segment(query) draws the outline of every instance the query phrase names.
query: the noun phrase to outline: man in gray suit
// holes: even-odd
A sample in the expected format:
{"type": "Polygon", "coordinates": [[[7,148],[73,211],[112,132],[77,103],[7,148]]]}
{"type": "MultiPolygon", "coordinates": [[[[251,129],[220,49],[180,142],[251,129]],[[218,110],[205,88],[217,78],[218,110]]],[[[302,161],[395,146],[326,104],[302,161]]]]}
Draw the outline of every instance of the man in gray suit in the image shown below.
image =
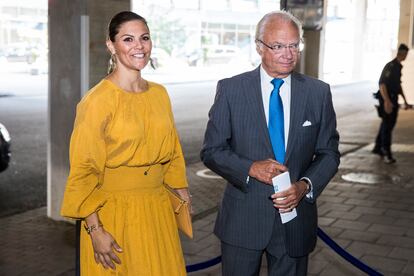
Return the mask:
{"type": "Polygon", "coordinates": [[[215,233],[221,240],[222,252],[222,272],[224,276],[259,275],[262,255],[266,254],[269,275],[306,275],[308,255],[315,247],[317,231],[317,212],[316,199],[337,171],[340,157],[338,150],[339,136],[336,130],[336,117],[333,107],[329,85],[321,81],[293,72],[300,54],[300,45],[302,30],[300,22],[288,12],[277,11],[265,15],[258,24],[256,31],[256,46],[262,62],[257,69],[218,82],[215,100],[210,112],[201,157],[205,165],[228,181],[216,222],[215,233]],[[286,190],[275,193],[272,183],[272,178],[285,171],[289,172],[292,185],[286,190]],[[295,207],[298,216],[283,225],[279,214],[290,212],[295,207]]]}

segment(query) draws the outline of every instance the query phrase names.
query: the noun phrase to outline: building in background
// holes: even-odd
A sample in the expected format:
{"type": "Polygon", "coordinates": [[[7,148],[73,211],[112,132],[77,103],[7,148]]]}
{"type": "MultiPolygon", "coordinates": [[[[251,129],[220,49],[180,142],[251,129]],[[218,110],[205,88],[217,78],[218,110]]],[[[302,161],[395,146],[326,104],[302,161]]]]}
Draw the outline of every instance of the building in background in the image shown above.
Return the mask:
{"type": "MultiPolygon", "coordinates": [[[[152,57],[157,70],[146,69],[150,74],[177,74],[177,68],[181,68],[180,72],[190,72],[187,76],[217,72],[223,77],[254,68],[260,61],[255,49],[254,37],[256,23],[267,12],[280,9],[281,0],[131,0],[133,10],[147,18],[151,29],[154,46],[152,57]]],[[[322,40],[322,73],[319,77],[332,84],[363,80],[377,80],[381,68],[393,55],[398,43],[399,9],[399,1],[375,0],[325,0],[326,16],[322,24],[322,40]]],[[[0,0],[0,71],[21,72],[36,74],[47,72],[48,41],[47,30],[47,0],[0,0]]],[[[287,7],[292,7],[295,1],[287,0],[287,7]]]]}
{"type": "Polygon", "coordinates": [[[133,10],[143,16],[148,20],[152,34],[155,50],[154,57],[157,65],[175,67],[179,66],[202,67],[220,67],[220,70],[230,70],[230,71],[251,69],[258,64],[259,58],[256,53],[254,40],[255,32],[255,27],[259,19],[266,13],[280,8],[280,1],[270,0],[200,0],[196,1],[174,0],[133,0],[133,10]]]}
{"type": "Polygon", "coordinates": [[[375,0],[328,0],[327,5],[327,12],[325,30],[323,76],[319,76],[326,81],[333,84],[364,80],[372,80],[377,81],[384,65],[395,55],[395,51],[398,46],[398,38],[399,16],[400,10],[399,1],[375,0]]]}
{"type": "MultiPolygon", "coordinates": [[[[9,70],[13,70],[36,73],[39,73],[30,70],[42,60],[44,67],[47,67],[48,38],[47,33],[47,0],[0,0],[0,63],[9,70]],[[8,66],[4,66],[6,62],[8,66]]],[[[42,68],[41,71],[47,71],[47,68],[42,68]]]]}
{"type": "MultiPolygon", "coordinates": [[[[196,1],[174,0],[133,0],[133,10],[148,19],[153,36],[155,49],[154,58],[161,71],[184,66],[201,67],[219,67],[221,72],[237,73],[235,69],[241,72],[257,65],[260,61],[255,49],[254,39],[256,23],[267,12],[280,9],[280,1],[262,0],[200,0],[196,1]]],[[[376,80],[383,65],[392,57],[397,46],[399,17],[399,1],[375,0],[327,0],[326,5],[327,15],[321,26],[324,33],[322,43],[322,74],[320,78],[332,84],[343,83],[364,80],[376,80]]],[[[288,8],[294,7],[294,1],[285,1],[288,8]]],[[[323,1],[308,1],[315,2],[320,9],[323,1]]],[[[315,9],[308,9],[309,14],[315,9]]]]}

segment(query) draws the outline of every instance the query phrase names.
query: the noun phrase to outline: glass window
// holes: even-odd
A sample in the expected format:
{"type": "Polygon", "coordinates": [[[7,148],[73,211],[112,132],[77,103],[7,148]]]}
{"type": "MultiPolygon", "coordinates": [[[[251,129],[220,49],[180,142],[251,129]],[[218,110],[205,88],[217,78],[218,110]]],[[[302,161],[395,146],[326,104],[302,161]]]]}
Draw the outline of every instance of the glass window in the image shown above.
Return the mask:
{"type": "Polygon", "coordinates": [[[188,1],[186,0],[173,0],[174,5],[174,9],[175,8],[181,9],[179,8],[186,9],[196,9],[196,10],[200,8],[199,5],[199,1],[197,0],[188,1]]]}
{"type": "Polygon", "coordinates": [[[237,46],[240,48],[242,48],[246,46],[249,46],[251,41],[251,37],[249,33],[238,33],[237,42],[237,46]]]}
{"type": "MultiPolygon", "coordinates": [[[[206,10],[228,10],[229,8],[229,1],[231,0],[202,0],[201,9],[206,10]]],[[[196,0],[192,0],[194,1],[196,0]]]]}
{"type": "Polygon", "coordinates": [[[235,30],[236,28],[236,24],[223,24],[223,28],[226,30],[235,30]]]}
{"type": "Polygon", "coordinates": [[[266,0],[196,0],[192,1],[180,0],[133,0],[133,9],[148,19],[154,46],[157,50],[153,54],[159,67],[155,70],[146,67],[144,72],[152,74],[147,78],[156,80],[170,74],[175,75],[180,71],[180,79],[196,75],[205,76],[206,72],[218,74],[220,71],[220,77],[224,77],[253,69],[253,64],[257,65],[257,56],[253,39],[255,26],[260,18],[269,10],[258,12],[258,8],[262,1],[266,1],[274,5],[271,10],[279,10],[279,1],[266,0]],[[234,6],[245,7],[243,13],[233,10],[234,6]],[[167,7],[166,2],[172,4],[167,7]]]}
{"type": "Polygon", "coordinates": [[[248,25],[237,25],[238,32],[239,31],[245,31],[249,32],[250,30],[250,26],[248,25]]]}
{"type": "Polygon", "coordinates": [[[221,24],[219,23],[208,23],[208,29],[211,30],[221,30],[221,24]]]}
{"type": "Polygon", "coordinates": [[[205,34],[203,35],[202,40],[202,44],[205,45],[215,45],[220,44],[222,43],[221,32],[219,31],[210,31],[210,30],[205,34]]]}
{"type": "Polygon", "coordinates": [[[327,8],[327,22],[325,28],[325,46],[323,72],[323,79],[332,84],[336,83],[360,80],[377,80],[384,66],[393,56],[392,51],[396,49],[397,45],[399,14],[399,1],[375,0],[367,0],[365,6],[362,1],[340,0],[329,0],[327,8]],[[338,55],[338,53],[346,53],[342,55],[338,55]]]}
{"type": "Polygon", "coordinates": [[[221,44],[228,45],[235,45],[236,43],[236,33],[234,32],[225,32],[223,36],[223,43],[221,44]]]}
{"type": "Polygon", "coordinates": [[[17,16],[18,14],[18,8],[16,7],[3,7],[2,10],[3,13],[6,14],[14,16],[17,16]]]}
{"type": "Polygon", "coordinates": [[[22,8],[20,9],[20,13],[21,15],[25,15],[32,16],[37,15],[37,10],[32,8],[22,8]]]}
{"type": "Polygon", "coordinates": [[[232,3],[232,10],[235,11],[250,11],[257,10],[258,6],[258,0],[233,0],[232,3]]]}
{"type": "Polygon", "coordinates": [[[146,3],[147,5],[150,4],[154,6],[169,7],[173,6],[172,5],[172,4],[171,0],[158,0],[154,1],[150,3],[146,3]]]}
{"type": "Polygon", "coordinates": [[[273,0],[261,0],[259,3],[259,10],[262,12],[266,13],[273,10],[280,10],[280,1],[278,0],[277,1],[273,0]]]}

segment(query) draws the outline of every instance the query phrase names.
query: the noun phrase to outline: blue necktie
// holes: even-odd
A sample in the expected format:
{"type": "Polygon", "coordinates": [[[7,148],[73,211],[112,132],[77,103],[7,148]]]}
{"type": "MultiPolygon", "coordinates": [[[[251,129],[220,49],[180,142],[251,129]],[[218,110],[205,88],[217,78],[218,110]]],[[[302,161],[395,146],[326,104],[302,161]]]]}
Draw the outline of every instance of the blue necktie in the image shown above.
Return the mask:
{"type": "Polygon", "coordinates": [[[276,159],[279,163],[283,164],[285,160],[285,150],[284,127],[284,121],[283,104],[280,95],[280,88],[284,82],[282,79],[275,78],[271,81],[274,86],[273,90],[270,97],[269,108],[269,133],[273,151],[276,159]]]}

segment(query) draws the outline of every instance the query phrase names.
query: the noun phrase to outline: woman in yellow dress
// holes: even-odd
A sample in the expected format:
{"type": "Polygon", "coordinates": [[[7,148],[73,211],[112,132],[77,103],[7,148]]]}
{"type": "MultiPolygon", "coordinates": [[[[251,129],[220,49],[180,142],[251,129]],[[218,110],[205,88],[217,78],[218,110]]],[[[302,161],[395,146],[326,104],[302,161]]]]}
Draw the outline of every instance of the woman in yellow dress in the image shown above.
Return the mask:
{"type": "Polygon", "coordinates": [[[76,118],[70,144],[70,174],[68,178],[61,211],[62,216],[78,219],[82,219],[80,260],[81,264],[81,275],[172,275],[185,275],[185,266],[176,223],[171,205],[164,184],[173,188],[186,200],[190,200],[186,178],[184,159],[174,123],[169,97],[164,87],[141,78],[141,70],[149,63],[152,45],[149,29],[144,18],[132,12],[121,12],[113,17],[108,27],[107,47],[111,54],[112,72],[88,92],[78,105],[76,118]]]}

